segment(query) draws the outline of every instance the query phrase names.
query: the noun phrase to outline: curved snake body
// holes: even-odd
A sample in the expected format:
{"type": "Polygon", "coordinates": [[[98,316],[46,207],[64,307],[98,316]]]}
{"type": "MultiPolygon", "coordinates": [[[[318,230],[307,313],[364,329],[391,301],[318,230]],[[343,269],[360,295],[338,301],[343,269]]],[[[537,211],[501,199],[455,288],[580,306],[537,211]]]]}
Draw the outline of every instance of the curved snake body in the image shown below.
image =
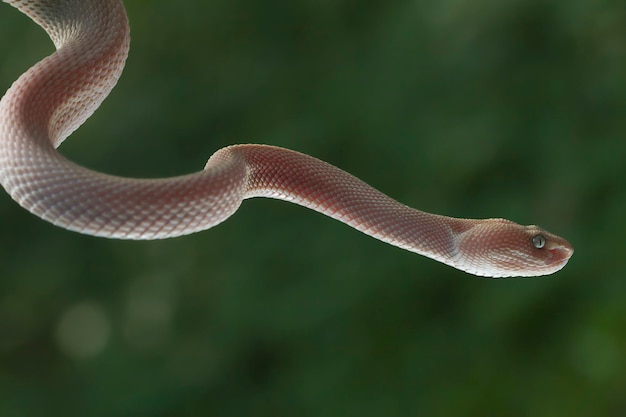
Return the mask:
{"type": "Polygon", "coordinates": [[[0,102],[0,183],[16,202],[39,217],[67,229],[96,236],[126,239],[156,239],[184,235],[213,227],[231,216],[246,198],[267,197],[289,201],[313,209],[385,242],[426,256],[472,274],[495,277],[546,275],[561,269],[573,253],[571,245],[563,239],[534,226],[522,226],[504,219],[459,219],[422,212],[399,203],[339,168],[302,153],[266,145],[234,145],[217,151],[208,161],[203,171],[184,176],[162,179],[129,179],[94,172],[69,161],[56,151],[57,147],[94,112],[116,83],[122,71],[129,47],[129,27],[122,0],[3,0],[20,10],[44,28],[58,50],[31,68],[12,85],[0,102]]]}

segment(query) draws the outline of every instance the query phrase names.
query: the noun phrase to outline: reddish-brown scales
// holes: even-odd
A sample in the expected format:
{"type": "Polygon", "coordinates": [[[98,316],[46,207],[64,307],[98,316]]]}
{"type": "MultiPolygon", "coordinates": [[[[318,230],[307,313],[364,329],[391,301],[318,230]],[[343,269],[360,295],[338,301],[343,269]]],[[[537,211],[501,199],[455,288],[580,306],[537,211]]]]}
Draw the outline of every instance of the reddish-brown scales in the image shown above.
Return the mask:
{"type": "Polygon", "coordinates": [[[426,213],[403,205],[342,170],[310,156],[286,149],[262,145],[236,145],[219,150],[209,160],[203,171],[185,176],[155,180],[120,178],[88,170],[65,159],[54,149],[93,113],[117,82],[127,56],[129,44],[128,21],[121,0],[5,0],[29,16],[48,32],[58,51],[37,64],[18,79],[0,101],[0,183],[20,205],[44,219],[67,229],[98,236],[126,239],[157,239],[183,235],[210,228],[230,217],[246,198],[265,197],[286,200],[312,209],[341,221],[373,237],[404,249],[424,255],[472,274],[495,277],[547,275],[561,269],[574,251],[568,242],[535,226],[524,226],[502,219],[458,219],[426,213]]]}

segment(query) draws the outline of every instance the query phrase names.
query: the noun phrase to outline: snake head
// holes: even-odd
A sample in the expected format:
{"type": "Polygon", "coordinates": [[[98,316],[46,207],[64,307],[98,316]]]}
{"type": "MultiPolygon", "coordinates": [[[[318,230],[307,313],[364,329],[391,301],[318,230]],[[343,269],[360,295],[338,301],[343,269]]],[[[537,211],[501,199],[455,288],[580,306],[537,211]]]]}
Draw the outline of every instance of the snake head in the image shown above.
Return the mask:
{"type": "Polygon", "coordinates": [[[478,275],[497,278],[502,277],[525,277],[549,275],[563,268],[573,254],[573,248],[569,242],[562,238],[534,225],[524,226],[505,219],[488,219],[478,222],[459,236],[457,250],[455,258],[461,264],[466,265],[465,271],[478,275]]]}

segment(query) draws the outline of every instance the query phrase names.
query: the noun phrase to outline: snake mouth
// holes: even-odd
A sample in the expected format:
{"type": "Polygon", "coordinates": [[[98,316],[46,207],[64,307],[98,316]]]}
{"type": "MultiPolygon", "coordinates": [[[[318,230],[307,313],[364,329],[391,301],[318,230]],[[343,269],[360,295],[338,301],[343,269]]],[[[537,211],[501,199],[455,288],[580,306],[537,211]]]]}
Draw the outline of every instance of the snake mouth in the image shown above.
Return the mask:
{"type": "Polygon", "coordinates": [[[551,262],[562,267],[565,265],[573,254],[574,249],[570,246],[561,245],[557,247],[549,250],[552,256],[551,262]]]}

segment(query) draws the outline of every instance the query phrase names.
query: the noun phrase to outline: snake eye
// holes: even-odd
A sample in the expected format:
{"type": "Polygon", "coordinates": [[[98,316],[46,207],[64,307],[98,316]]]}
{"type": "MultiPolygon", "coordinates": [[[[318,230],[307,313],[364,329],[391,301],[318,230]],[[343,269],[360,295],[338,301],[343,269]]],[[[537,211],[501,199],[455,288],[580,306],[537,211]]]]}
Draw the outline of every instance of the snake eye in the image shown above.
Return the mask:
{"type": "Polygon", "coordinates": [[[536,234],[538,235],[533,236],[531,240],[532,243],[535,248],[540,249],[544,247],[546,242],[546,240],[545,236],[541,234],[536,234]]]}

